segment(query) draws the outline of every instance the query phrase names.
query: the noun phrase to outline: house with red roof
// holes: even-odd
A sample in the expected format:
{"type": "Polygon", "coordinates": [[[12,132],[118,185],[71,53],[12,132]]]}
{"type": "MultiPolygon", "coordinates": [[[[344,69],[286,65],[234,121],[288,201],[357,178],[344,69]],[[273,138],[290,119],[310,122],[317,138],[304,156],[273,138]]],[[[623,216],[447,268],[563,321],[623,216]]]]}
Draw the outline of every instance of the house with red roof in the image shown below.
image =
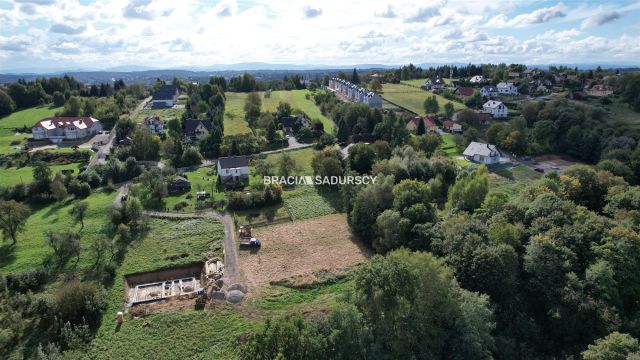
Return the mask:
{"type": "Polygon", "coordinates": [[[428,116],[423,116],[425,117],[415,117],[412,119],[407,123],[406,127],[409,131],[416,132],[419,124],[419,121],[423,121],[424,123],[425,128],[425,132],[431,131],[435,131],[437,130],[437,126],[435,122],[432,118],[428,116]]]}
{"type": "Polygon", "coordinates": [[[458,86],[455,91],[455,94],[460,97],[463,98],[470,97],[472,96],[474,92],[474,88],[470,87],[458,86]]]}
{"type": "Polygon", "coordinates": [[[91,117],[48,117],[37,122],[32,128],[32,135],[35,140],[43,140],[47,139],[54,143],[58,143],[64,140],[71,140],[82,139],[100,133],[103,129],[102,125],[99,120],[91,117]]]}

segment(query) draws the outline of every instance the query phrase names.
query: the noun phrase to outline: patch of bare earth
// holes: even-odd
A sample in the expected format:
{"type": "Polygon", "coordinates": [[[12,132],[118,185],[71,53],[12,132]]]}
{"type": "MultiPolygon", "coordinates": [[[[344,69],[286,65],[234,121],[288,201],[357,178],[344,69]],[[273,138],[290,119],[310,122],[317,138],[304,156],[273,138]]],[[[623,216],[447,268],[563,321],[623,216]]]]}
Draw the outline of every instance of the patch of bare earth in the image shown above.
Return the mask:
{"type": "Polygon", "coordinates": [[[291,282],[291,279],[297,279],[296,283],[300,283],[300,280],[312,282],[318,279],[318,274],[325,274],[329,272],[339,276],[347,270],[363,262],[371,256],[371,252],[357,240],[353,238],[347,223],[345,214],[334,214],[326,216],[263,227],[253,229],[253,236],[262,241],[262,247],[258,250],[241,249],[239,253],[239,260],[243,276],[249,289],[248,296],[252,297],[259,296],[270,284],[291,282]]]}

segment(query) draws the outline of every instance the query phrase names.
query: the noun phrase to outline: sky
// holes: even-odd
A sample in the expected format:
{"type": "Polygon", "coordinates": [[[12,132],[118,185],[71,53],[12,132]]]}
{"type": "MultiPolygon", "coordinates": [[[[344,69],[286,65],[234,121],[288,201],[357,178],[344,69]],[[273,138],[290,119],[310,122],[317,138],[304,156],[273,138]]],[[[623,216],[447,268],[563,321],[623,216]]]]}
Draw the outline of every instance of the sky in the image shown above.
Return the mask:
{"type": "Polygon", "coordinates": [[[88,69],[105,69],[121,66],[139,66],[161,68],[182,68],[251,62],[286,64],[349,65],[353,64],[488,63],[560,64],[565,63],[640,64],[640,0],[585,1],[479,0],[341,0],[337,1],[241,0],[204,1],[194,0],[0,0],[0,71],[28,70],[32,71],[88,69]]]}

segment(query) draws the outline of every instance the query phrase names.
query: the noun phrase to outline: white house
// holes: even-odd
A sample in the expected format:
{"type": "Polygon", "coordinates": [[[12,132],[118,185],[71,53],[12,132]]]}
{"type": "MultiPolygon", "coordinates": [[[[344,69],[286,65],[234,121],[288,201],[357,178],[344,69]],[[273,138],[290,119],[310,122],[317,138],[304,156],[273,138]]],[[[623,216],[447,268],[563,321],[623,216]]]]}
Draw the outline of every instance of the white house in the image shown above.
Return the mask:
{"type": "Polygon", "coordinates": [[[492,117],[497,118],[506,118],[508,115],[508,108],[500,101],[495,100],[491,100],[486,102],[483,106],[483,111],[487,113],[491,114],[492,117]]]}
{"type": "Polygon", "coordinates": [[[217,162],[217,171],[222,184],[228,187],[235,187],[243,184],[249,179],[249,161],[247,156],[235,156],[233,157],[220,157],[217,162]]]}
{"type": "Polygon", "coordinates": [[[58,143],[64,140],[72,140],[81,139],[101,132],[103,128],[99,120],[91,117],[50,117],[41,120],[32,127],[32,135],[34,139],[39,140],[47,139],[54,143],[58,143]]]}
{"type": "Polygon", "coordinates": [[[180,94],[179,89],[176,85],[163,85],[153,94],[152,103],[152,107],[155,108],[173,107],[175,104],[180,94]]]}
{"type": "Polygon", "coordinates": [[[154,135],[162,135],[164,132],[164,127],[163,123],[159,117],[157,116],[151,116],[144,119],[144,121],[143,126],[150,130],[154,135]]]}
{"type": "Polygon", "coordinates": [[[499,94],[512,95],[518,95],[518,89],[513,83],[501,82],[497,85],[497,89],[499,94]]]}
{"type": "Polygon", "coordinates": [[[185,140],[188,143],[192,143],[198,140],[200,140],[209,135],[212,129],[212,124],[210,120],[186,119],[188,120],[184,120],[183,125],[185,140]]]}
{"type": "Polygon", "coordinates": [[[483,75],[476,75],[472,77],[471,77],[469,81],[470,83],[479,84],[486,82],[486,80],[483,75]]]}
{"type": "Polygon", "coordinates": [[[494,86],[483,86],[481,89],[481,93],[483,97],[488,98],[494,97],[498,95],[498,89],[494,86]]]}
{"type": "Polygon", "coordinates": [[[468,161],[472,161],[477,163],[488,164],[494,164],[500,162],[500,153],[495,145],[488,144],[476,142],[471,142],[464,151],[463,155],[468,161]]]}

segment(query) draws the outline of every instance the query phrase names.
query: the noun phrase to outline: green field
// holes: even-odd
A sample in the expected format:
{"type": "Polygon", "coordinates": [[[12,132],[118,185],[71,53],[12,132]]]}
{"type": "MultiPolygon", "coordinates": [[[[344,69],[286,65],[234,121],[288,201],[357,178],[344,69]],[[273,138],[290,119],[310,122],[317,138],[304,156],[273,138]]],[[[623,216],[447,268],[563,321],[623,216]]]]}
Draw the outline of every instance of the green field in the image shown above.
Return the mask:
{"type": "Polygon", "coordinates": [[[440,147],[440,149],[456,162],[459,165],[463,167],[473,164],[473,163],[464,159],[461,155],[465,148],[464,146],[456,146],[453,140],[454,135],[450,134],[446,134],[441,136],[443,141],[440,147]]]}
{"type": "Polygon", "coordinates": [[[338,188],[326,188],[308,185],[298,185],[292,190],[283,192],[283,201],[288,210],[291,215],[292,219],[297,220],[327,215],[341,212],[343,203],[341,194],[338,188]]]}
{"type": "MultiPolygon", "coordinates": [[[[414,79],[410,80],[403,80],[399,83],[404,84],[416,87],[420,87],[425,84],[426,80],[427,79],[414,79]]],[[[458,79],[443,78],[444,81],[446,85],[451,85],[453,81],[458,80],[458,79]]]]}
{"type": "Polygon", "coordinates": [[[197,203],[196,194],[199,191],[205,191],[211,194],[212,198],[207,199],[216,201],[225,199],[224,193],[217,190],[214,183],[217,181],[217,175],[213,167],[202,167],[195,170],[185,172],[184,174],[191,183],[191,191],[178,194],[171,194],[165,198],[165,205],[169,210],[173,210],[175,205],[183,201],[189,204],[181,210],[184,212],[195,212],[197,203]],[[192,195],[192,199],[187,199],[188,194],[192,195]]]}
{"type": "Polygon", "coordinates": [[[184,109],[178,109],[169,108],[165,109],[144,109],[140,110],[132,120],[136,123],[142,123],[146,117],[153,116],[159,116],[165,123],[170,120],[175,118],[180,119],[185,111],[184,109]]]}
{"type": "MultiPolygon", "coordinates": [[[[286,153],[296,162],[297,168],[295,174],[303,176],[313,176],[313,170],[311,166],[311,162],[314,155],[317,151],[312,148],[304,148],[300,150],[287,151],[286,153]]],[[[274,169],[277,169],[279,160],[282,156],[282,152],[270,153],[266,158],[266,161],[273,165],[274,169]]]]}
{"type": "Polygon", "coordinates": [[[31,133],[16,135],[15,130],[17,128],[22,128],[25,126],[30,129],[37,121],[47,117],[54,116],[56,112],[61,111],[61,107],[40,106],[15,112],[5,117],[0,119],[0,154],[4,154],[17,152],[18,150],[11,148],[14,146],[19,146],[23,145],[23,140],[27,138],[31,137],[31,133]],[[12,145],[14,141],[18,143],[12,145]]]}
{"type": "Polygon", "coordinates": [[[244,112],[244,106],[247,95],[247,93],[240,93],[228,92],[226,95],[224,121],[224,135],[227,136],[248,133],[252,133],[245,119],[244,112]]]}
{"type": "MultiPolygon", "coordinates": [[[[33,211],[26,224],[25,231],[19,234],[15,248],[11,250],[4,246],[0,247],[0,271],[4,273],[19,272],[38,267],[53,251],[45,245],[44,232],[50,229],[57,230],[72,229],[79,230],[81,225],[75,225],[71,217],[68,213],[73,204],[71,196],[67,201],[46,206],[33,211]]],[[[85,226],[81,233],[81,243],[86,250],[93,238],[105,231],[104,226],[110,222],[106,214],[113,203],[114,193],[97,192],[84,200],[90,204],[84,221],[85,226]]],[[[77,267],[73,267],[75,263],[74,259],[70,259],[68,266],[71,270],[78,271],[85,270],[92,266],[92,257],[88,251],[82,251],[77,267]]]]}
{"type": "MultiPolygon", "coordinates": [[[[332,133],[334,126],[333,121],[322,115],[319,109],[315,104],[313,98],[306,99],[305,95],[311,93],[307,90],[294,90],[290,91],[273,91],[268,99],[264,97],[264,92],[259,92],[262,102],[262,111],[266,111],[275,112],[277,107],[280,102],[287,102],[291,105],[293,109],[299,109],[308,115],[310,119],[317,120],[323,123],[325,132],[332,133]]],[[[244,106],[247,93],[234,93],[230,92],[225,94],[226,96],[224,121],[225,135],[233,135],[247,133],[251,131],[246,122],[244,116],[244,106]]]]}
{"type": "Polygon", "coordinates": [[[319,108],[316,106],[310,91],[306,90],[292,90],[290,91],[272,91],[270,98],[264,98],[263,94],[261,93],[263,103],[262,106],[262,110],[274,112],[280,102],[287,102],[291,105],[293,109],[298,109],[306,113],[309,118],[313,120],[318,120],[323,123],[325,132],[329,133],[333,132],[334,125],[333,121],[327,118],[321,113],[319,108]],[[310,99],[306,99],[306,94],[310,94],[310,99]]]}
{"type": "MultiPolygon", "coordinates": [[[[33,179],[33,167],[27,166],[20,168],[6,168],[0,167],[0,186],[10,186],[22,183],[29,184],[33,179]]],[[[66,170],[70,169],[73,170],[73,174],[77,175],[79,172],[79,163],[72,163],[74,164],[60,165],[55,165],[49,166],[50,169],[53,175],[58,171],[66,170]]]]}
{"type": "Polygon", "coordinates": [[[466,108],[463,104],[451,101],[439,95],[434,94],[409,85],[401,84],[395,84],[385,83],[383,86],[383,91],[382,96],[384,99],[394,103],[420,115],[426,115],[423,104],[425,99],[429,96],[435,95],[440,106],[439,112],[442,113],[447,102],[451,102],[454,106],[454,110],[460,110],[466,108]]]}
{"type": "Polygon", "coordinates": [[[499,171],[490,175],[490,179],[491,189],[498,190],[511,195],[516,195],[528,184],[533,181],[542,177],[543,176],[529,167],[524,165],[520,165],[508,170],[499,171]]]}

